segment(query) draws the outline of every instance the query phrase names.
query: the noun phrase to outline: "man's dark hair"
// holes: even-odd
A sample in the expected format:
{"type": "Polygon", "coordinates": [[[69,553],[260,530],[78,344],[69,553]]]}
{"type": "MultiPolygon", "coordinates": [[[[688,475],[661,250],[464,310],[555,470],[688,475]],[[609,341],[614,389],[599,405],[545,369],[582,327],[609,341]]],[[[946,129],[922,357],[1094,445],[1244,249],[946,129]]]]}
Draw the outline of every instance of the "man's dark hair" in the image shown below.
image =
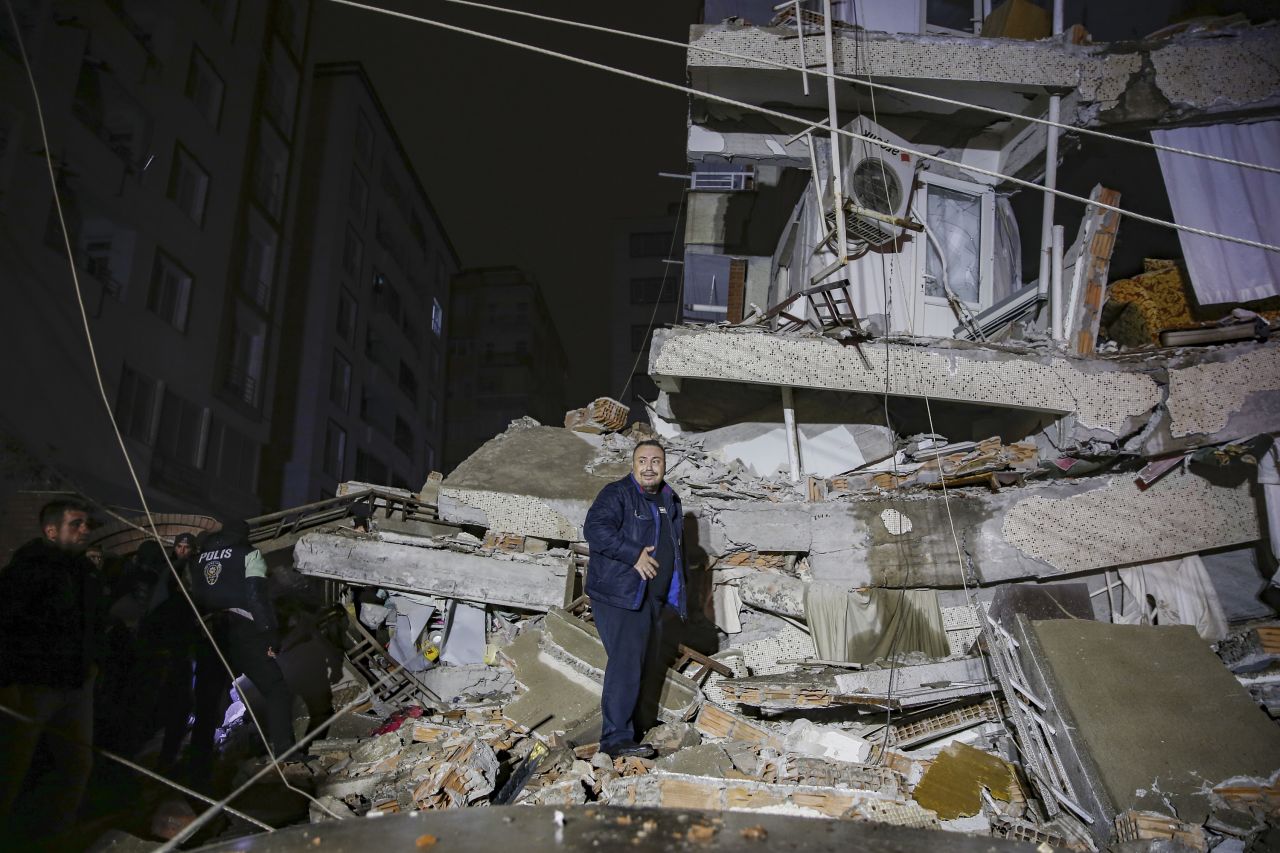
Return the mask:
{"type": "Polygon", "coordinates": [[[40,510],[39,519],[40,530],[43,531],[49,525],[60,527],[67,513],[76,511],[88,513],[90,508],[84,503],[75,499],[58,499],[45,504],[40,510]]]}
{"type": "Polygon", "coordinates": [[[659,441],[655,439],[645,439],[638,442],[633,449],[632,456],[634,460],[635,455],[641,447],[648,446],[656,447],[663,452],[664,457],[665,459],[665,449],[659,441]]]}

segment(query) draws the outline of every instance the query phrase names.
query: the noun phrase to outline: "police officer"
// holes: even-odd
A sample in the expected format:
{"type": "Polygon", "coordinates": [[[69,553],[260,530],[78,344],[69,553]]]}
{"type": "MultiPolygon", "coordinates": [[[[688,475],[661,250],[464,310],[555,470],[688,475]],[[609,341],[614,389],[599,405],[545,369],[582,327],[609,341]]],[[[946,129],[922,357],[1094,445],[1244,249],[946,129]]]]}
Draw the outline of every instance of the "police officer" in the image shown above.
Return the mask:
{"type": "MultiPolygon", "coordinates": [[[[276,659],[277,621],[267,593],[267,567],[261,554],[249,544],[249,529],[244,521],[230,521],[210,537],[191,569],[192,596],[213,636],[234,671],[246,675],[265,700],[265,718],[261,720],[275,756],[289,749],[294,742],[291,720],[292,698],[276,659]]],[[[215,650],[203,642],[197,652],[195,701],[196,716],[192,732],[191,756],[192,779],[200,784],[209,781],[212,762],[213,736],[219,720],[230,679],[215,650]]]]}

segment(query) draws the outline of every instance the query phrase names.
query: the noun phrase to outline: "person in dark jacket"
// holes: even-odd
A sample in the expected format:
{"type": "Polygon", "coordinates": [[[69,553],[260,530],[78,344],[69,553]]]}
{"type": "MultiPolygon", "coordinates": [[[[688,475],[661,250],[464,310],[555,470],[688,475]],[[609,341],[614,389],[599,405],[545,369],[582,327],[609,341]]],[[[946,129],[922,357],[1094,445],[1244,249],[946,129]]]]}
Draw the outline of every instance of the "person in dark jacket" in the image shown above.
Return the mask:
{"type": "Polygon", "coordinates": [[[607,655],[601,704],[602,724],[600,750],[612,757],[628,755],[654,756],[653,746],[637,742],[637,715],[644,673],[658,652],[663,608],[672,607],[683,621],[687,614],[681,501],[665,481],[665,451],[656,440],[639,441],[632,454],[632,473],[602,489],[587,514],[583,532],[591,550],[586,585],[596,625],[607,655]]]}
{"type": "Polygon", "coordinates": [[[53,834],[70,826],[75,820],[92,765],[95,658],[101,644],[101,591],[92,565],[84,556],[90,521],[87,508],[77,501],[59,500],[45,505],[40,513],[41,536],[23,545],[0,574],[0,703],[32,720],[25,722],[0,714],[0,813],[15,833],[53,834]],[[43,734],[53,765],[19,806],[15,806],[43,734]]]}
{"type": "MultiPolygon", "coordinates": [[[[279,756],[295,744],[291,721],[292,697],[276,659],[278,645],[276,616],[267,592],[267,567],[261,554],[249,544],[249,527],[242,521],[225,522],[219,532],[211,536],[191,568],[192,585],[191,594],[213,636],[234,671],[245,675],[263,697],[266,715],[259,720],[269,740],[272,753],[279,756]]],[[[212,765],[213,738],[229,683],[228,674],[214,649],[206,642],[199,644],[196,659],[195,716],[190,750],[192,779],[198,783],[208,783],[212,765]]]]}

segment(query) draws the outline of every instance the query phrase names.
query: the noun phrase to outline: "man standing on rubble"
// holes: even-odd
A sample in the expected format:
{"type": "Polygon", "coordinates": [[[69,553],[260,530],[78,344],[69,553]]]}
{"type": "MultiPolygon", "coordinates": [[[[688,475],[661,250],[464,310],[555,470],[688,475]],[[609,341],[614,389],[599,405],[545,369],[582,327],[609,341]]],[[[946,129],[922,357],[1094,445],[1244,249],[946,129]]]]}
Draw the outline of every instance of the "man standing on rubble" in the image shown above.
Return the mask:
{"type": "MultiPolygon", "coordinates": [[[[245,674],[264,699],[266,717],[260,720],[275,756],[285,752],[295,743],[291,724],[292,696],[275,657],[278,648],[276,616],[267,591],[267,566],[260,552],[250,546],[248,525],[242,521],[230,521],[212,535],[192,567],[192,595],[214,639],[234,672],[245,674]]],[[[191,745],[191,775],[195,783],[207,784],[212,766],[213,738],[229,682],[228,675],[216,651],[206,642],[199,644],[196,662],[195,715],[191,745]]]]}
{"type": "Polygon", "coordinates": [[[662,612],[667,605],[686,618],[686,583],[682,545],[682,515],[680,499],[664,481],[666,453],[658,441],[644,439],[633,449],[631,474],[602,488],[585,518],[584,533],[590,549],[586,586],[596,625],[607,655],[601,704],[602,724],[600,750],[612,757],[631,755],[651,758],[655,752],[651,745],[637,742],[637,722],[644,672],[658,652],[662,612]]]}

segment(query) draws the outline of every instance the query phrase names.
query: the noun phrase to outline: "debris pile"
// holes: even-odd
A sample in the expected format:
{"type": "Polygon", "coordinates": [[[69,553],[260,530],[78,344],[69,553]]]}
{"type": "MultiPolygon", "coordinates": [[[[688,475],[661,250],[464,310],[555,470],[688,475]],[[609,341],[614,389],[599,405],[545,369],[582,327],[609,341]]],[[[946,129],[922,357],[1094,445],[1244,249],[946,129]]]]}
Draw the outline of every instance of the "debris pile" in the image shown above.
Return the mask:
{"type": "MultiPolygon", "coordinates": [[[[1194,849],[1260,838],[1280,809],[1280,737],[1261,709],[1280,706],[1280,623],[1233,618],[1215,656],[1179,595],[1217,599],[1212,583],[1188,584],[1198,567],[1187,561],[1036,583],[1050,573],[1012,523],[1023,504],[1040,502],[1033,519],[1043,527],[1054,503],[1073,504],[1097,491],[1068,477],[1040,439],[951,440],[932,431],[893,439],[889,456],[843,473],[793,481],[782,468],[761,473],[705,434],[637,424],[625,431],[547,428],[524,418],[438,483],[438,517],[416,522],[373,499],[375,522],[367,533],[332,524],[301,535],[294,552],[301,573],[341,582],[347,661],[333,701],[372,691],[364,709],[335,725],[296,772],[308,774],[324,808],[312,807],[313,819],[500,805],[728,810],[883,823],[1096,850],[1116,842],[1173,839],[1194,849]],[[582,587],[590,550],[580,530],[596,490],[627,473],[632,447],[657,429],[668,452],[667,481],[683,499],[692,615],[676,639],[649,712],[655,759],[598,753],[600,695],[606,661],[582,587]],[[509,466],[516,458],[555,458],[558,467],[530,476],[509,466]],[[1147,612],[1123,599],[1140,588],[1158,602],[1147,612]],[[1200,744],[1195,733],[1210,729],[1220,734],[1200,744]]],[[[1201,479],[1184,471],[1132,491],[1169,500],[1201,479]]],[[[603,424],[595,403],[566,420],[603,424]]],[[[1206,550],[1221,531],[1192,530],[1206,550]]],[[[1110,477],[1112,489],[1133,483],[1133,474],[1110,477]]],[[[1156,557],[1183,544],[1153,543],[1156,557]]]]}

